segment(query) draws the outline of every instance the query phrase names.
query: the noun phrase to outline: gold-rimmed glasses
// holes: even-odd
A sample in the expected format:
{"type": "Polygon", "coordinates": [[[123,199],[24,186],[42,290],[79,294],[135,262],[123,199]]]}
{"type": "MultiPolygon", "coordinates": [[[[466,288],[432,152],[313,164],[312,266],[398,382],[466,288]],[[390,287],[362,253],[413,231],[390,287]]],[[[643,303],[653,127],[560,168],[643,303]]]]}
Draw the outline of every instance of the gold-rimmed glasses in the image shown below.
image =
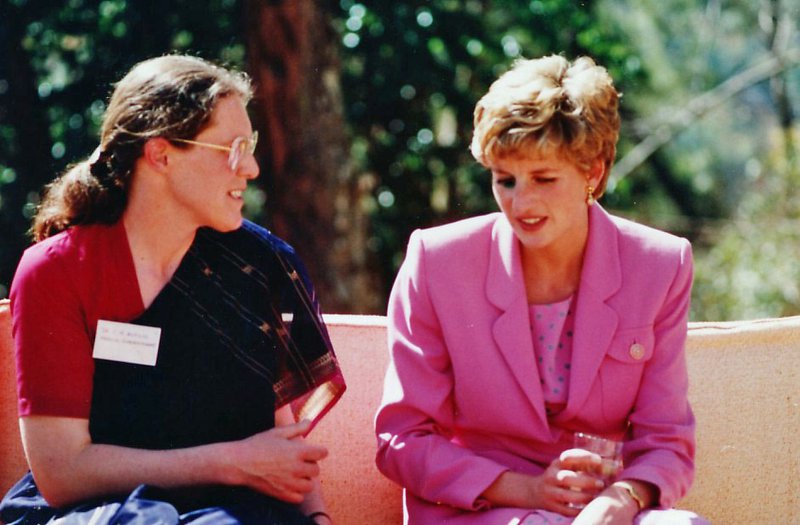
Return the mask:
{"type": "Polygon", "coordinates": [[[236,171],[242,159],[245,154],[254,154],[258,139],[258,132],[254,131],[251,136],[240,136],[235,138],[232,142],[230,146],[226,146],[204,142],[185,139],[169,139],[175,142],[179,142],[229,152],[228,159],[228,165],[232,171],[236,171]]]}

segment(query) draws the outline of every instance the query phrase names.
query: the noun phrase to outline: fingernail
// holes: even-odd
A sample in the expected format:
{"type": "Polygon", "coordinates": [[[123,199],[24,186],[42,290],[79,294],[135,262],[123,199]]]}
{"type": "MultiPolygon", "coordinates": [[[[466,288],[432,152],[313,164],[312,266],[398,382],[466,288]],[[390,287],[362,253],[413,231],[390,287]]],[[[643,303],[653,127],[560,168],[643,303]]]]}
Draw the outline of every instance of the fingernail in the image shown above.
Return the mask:
{"type": "Polygon", "coordinates": [[[599,480],[595,480],[595,487],[599,489],[603,489],[605,487],[605,483],[603,481],[599,480]]]}

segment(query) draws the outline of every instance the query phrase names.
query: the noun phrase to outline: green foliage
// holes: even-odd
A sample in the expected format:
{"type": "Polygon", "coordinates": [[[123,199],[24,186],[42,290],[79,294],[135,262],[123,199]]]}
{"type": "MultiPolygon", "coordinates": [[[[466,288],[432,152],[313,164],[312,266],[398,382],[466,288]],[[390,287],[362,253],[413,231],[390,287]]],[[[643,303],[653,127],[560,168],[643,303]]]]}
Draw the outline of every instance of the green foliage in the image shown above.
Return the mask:
{"type": "Polygon", "coordinates": [[[370,174],[375,187],[373,202],[368,205],[372,213],[372,238],[369,246],[377,252],[388,284],[401,260],[410,230],[495,209],[486,172],[471,158],[468,148],[471,139],[473,107],[492,81],[517,58],[562,53],[569,58],[588,53],[610,69],[621,84],[642,80],[633,51],[622,38],[598,20],[589,2],[539,1],[521,2],[493,2],[444,0],[358,3],[351,0],[341,0],[343,14],[339,25],[343,44],[343,78],[347,117],[352,129],[354,158],[365,172],[370,174]]]}
{"type": "MultiPolygon", "coordinates": [[[[602,204],[622,214],[688,237],[694,242],[697,269],[692,318],[718,320],[799,313],[798,223],[797,106],[800,95],[800,68],[791,65],[781,75],[782,102],[775,81],[756,82],[696,116],[685,113],[703,94],[768,57],[771,49],[800,49],[796,21],[800,15],[800,0],[705,2],[698,0],[601,0],[584,2],[561,0],[406,0],[398,2],[339,1],[331,4],[342,43],[342,78],[352,157],[360,174],[359,184],[371,190],[364,204],[371,217],[369,248],[378,256],[388,290],[411,230],[495,209],[486,173],[469,155],[473,106],[492,81],[516,59],[560,52],[569,58],[588,53],[609,69],[622,93],[623,126],[618,158],[624,159],[637,144],[669,128],[671,139],[625,177],[612,179],[602,204]]],[[[0,42],[7,51],[0,64],[0,295],[4,295],[24,241],[24,232],[42,186],[67,165],[93,151],[110,83],[140,59],[172,51],[193,53],[243,67],[246,53],[241,0],[218,0],[159,2],[155,0],[67,0],[55,4],[38,0],[0,0],[0,42]]],[[[264,193],[255,188],[245,195],[249,215],[263,216],[264,193]]]]}
{"type": "Polygon", "coordinates": [[[190,1],[162,2],[154,0],[72,0],[56,3],[33,0],[0,0],[0,49],[12,49],[15,56],[0,58],[0,221],[3,225],[0,255],[0,297],[5,295],[20,253],[26,242],[25,233],[43,185],[65,169],[67,164],[89,155],[96,146],[100,123],[111,82],[119,78],[135,63],[145,58],[171,52],[193,53],[241,67],[245,60],[239,0],[209,0],[201,6],[190,1]]]}
{"type": "Polygon", "coordinates": [[[691,0],[648,0],[636,3],[624,0],[605,0],[601,8],[612,23],[627,35],[642,58],[649,84],[625,95],[625,103],[636,118],[628,122],[628,132],[645,139],[666,123],[680,129],[650,165],[639,168],[629,176],[632,187],[647,188],[647,194],[632,211],[640,220],[687,235],[694,241],[696,268],[692,314],[693,320],[726,320],[800,313],[798,295],[800,271],[795,254],[798,246],[798,180],[796,131],[798,124],[781,105],[775,82],[785,81],[785,96],[790,108],[800,100],[800,74],[796,64],[771,81],[747,84],[727,98],[716,100],[702,96],[768,58],[773,50],[800,49],[796,23],[800,8],[798,0],[767,2],[710,3],[691,0]],[[670,210],[652,182],[660,177],[655,169],[660,162],[668,162],[683,190],[700,198],[670,210]],[[688,106],[702,111],[702,118],[685,113],[688,106]]]}
{"type": "Polygon", "coordinates": [[[800,134],[796,131],[772,137],[775,147],[763,164],[755,162],[749,166],[750,182],[734,217],[712,232],[713,238],[706,239],[709,247],[696,266],[694,317],[699,320],[760,318],[793,315],[800,315],[800,259],[796,256],[800,243],[800,194],[797,190],[800,179],[800,170],[796,150],[800,134]]]}
{"type": "Polygon", "coordinates": [[[237,13],[236,2],[210,2],[207,8],[197,9],[189,2],[157,2],[150,0],[72,0],[57,8],[50,8],[25,20],[26,30],[21,45],[36,75],[39,99],[47,114],[50,136],[55,147],[53,153],[55,170],[62,168],[65,162],[93,149],[111,82],[121,76],[131,66],[143,58],[175,51],[198,53],[209,57],[241,63],[244,45],[232,42],[228,32],[239,30],[233,22],[237,13]]]}

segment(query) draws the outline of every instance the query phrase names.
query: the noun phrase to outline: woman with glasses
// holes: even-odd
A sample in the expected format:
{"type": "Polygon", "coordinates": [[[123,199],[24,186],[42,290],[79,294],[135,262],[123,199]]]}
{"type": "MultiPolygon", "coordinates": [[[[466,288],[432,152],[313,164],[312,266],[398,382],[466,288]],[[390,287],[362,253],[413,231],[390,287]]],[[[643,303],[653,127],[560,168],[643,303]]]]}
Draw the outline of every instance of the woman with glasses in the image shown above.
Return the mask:
{"type": "Polygon", "coordinates": [[[20,426],[30,471],[3,499],[0,516],[5,523],[121,524],[125,523],[330,524],[320,493],[318,464],[327,454],[326,448],[304,441],[304,436],[345,389],[308,276],[292,248],[263,228],[242,219],[243,191],[260,172],[253,154],[258,141],[245,108],[252,94],[248,77],[193,57],[165,56],[138,63],[115,87],[102,125],[100,145],[90,158],[77,164],[49,186],[33,223],[34,244],[23,254],[12,285],[11,300],[17,360],[20,426]]]}

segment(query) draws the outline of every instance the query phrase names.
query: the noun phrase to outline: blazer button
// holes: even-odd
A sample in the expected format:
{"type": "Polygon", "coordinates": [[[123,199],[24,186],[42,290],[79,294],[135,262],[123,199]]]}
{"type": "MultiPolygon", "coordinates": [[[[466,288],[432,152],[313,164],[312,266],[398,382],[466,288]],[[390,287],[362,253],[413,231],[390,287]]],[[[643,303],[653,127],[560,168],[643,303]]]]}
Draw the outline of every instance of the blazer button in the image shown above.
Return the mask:
{"type": "Polygon", "coordinates": [[[645,348],[642,344],[638,343],[633,343],[630,347],[629,351],[632,358],[636,360],[641,360],[645,355],[645,348]]]}

